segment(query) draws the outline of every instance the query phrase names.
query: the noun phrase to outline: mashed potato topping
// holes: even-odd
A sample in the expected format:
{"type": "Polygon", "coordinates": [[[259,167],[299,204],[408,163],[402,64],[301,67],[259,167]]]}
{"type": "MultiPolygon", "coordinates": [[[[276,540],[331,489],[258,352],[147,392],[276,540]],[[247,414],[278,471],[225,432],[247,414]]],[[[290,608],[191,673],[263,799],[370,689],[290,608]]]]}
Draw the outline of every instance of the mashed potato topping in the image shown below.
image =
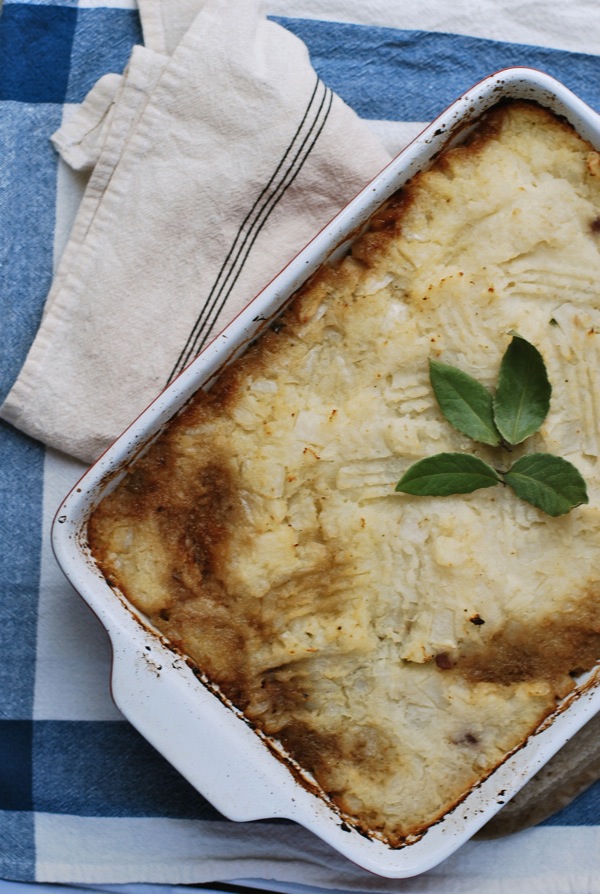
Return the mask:
{"type": "Polygon", "coordinates": [[[527,737],[574,686],[574,676],[600,658],[600,476],[598,471],[600,310],[600,158],[569,126],[534,104],[510,101],[493,110],[463,146],[446,151],[429,171],[418,175],[378,212],[346,258],[312,276],[280,319],[219,380],[209,393],[199,393],[94,512],[88,525],[91,550],[106,577],[262,731],[281,743],[349,822],[395,846],[434,822],[527,737]],[[413,497],[393,492],[397,480],[416,459],[443,451],[475,452],[494,465],[495,449],[476,444],[450,427],[438,409],[427,374],[430,357],[459,367],[493,389],[502,356],[515,329],[542,352],[553,388],[550,411],[541,431],[513,452],[548,451],[571,461],[586,478],[590,503],[551,519],[503,486],[450,497],[413,497]]]}

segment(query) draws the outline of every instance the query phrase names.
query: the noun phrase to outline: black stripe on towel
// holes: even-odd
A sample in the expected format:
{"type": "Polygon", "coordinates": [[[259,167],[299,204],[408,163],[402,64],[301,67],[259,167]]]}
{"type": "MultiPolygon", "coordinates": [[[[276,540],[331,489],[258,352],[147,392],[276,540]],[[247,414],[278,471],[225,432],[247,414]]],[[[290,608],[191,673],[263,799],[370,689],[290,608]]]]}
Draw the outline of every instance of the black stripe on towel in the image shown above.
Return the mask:
{"type": "Polygon", "coordinates": [[[172,381],[200,351],[210,336],[219,315],[241,274],[256,240],[272,212],[301,171],[320,135],[329,115],[333,99],[333,92],[318,79],[301,122],[273,173],[241,224],[230,248],[202,307],[192,330],[170,374],[168,382],[172,381]]]}

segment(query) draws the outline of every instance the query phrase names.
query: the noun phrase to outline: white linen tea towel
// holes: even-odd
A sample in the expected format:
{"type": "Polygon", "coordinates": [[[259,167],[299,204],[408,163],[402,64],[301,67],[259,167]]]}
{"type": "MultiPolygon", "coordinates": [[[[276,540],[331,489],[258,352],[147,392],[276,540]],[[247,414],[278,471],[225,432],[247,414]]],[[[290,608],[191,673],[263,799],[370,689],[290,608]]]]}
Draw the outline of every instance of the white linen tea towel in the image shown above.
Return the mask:
{"type": "MultiPolygon", "coordinates": [[[[47,301],[42,323],[22,370],[1,409],[2,417],[38,440],[85,461],[93,460],[197,353],[390,158],[362,121],[315,75],[304,44],[284,28],[266,18],[257,2],[237,3],[234,16],[227,0],[206,0],[170,57],[145,47],[135,47],[123,80],[108,76],[95,87],[75,120],[55,136],[55,144],[68,162],[78,169],[94,168],[47,301]]],[[[168,51],[194,7],[189,2],[174,32],[154,28],[154,43],[168,51]]]]}

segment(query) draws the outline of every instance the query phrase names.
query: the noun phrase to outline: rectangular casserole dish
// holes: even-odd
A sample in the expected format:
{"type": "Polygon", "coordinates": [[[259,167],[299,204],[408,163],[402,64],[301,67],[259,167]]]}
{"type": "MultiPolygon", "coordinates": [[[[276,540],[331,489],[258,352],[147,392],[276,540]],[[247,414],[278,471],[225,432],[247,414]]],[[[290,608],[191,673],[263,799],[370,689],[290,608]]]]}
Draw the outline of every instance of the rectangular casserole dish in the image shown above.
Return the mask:
{"type": "Polygon", "coordinates": [[[386,877],[404,877],[421,873],[441,861],[470,837],[600,708],[600,694],[595,673],[586,674],[551,717],[456,806],[423,833],[409,838],[396,849],[347,825],[333,806],[312,792],[301,768],[277,757],[239,712],[225,702],[116,589],[111,588],[92,559],[87,541],[87,519],[103,495],[116,486],[122,475],[199,388],[209,388],[219,375],[273,321],[299,287],[325,261],[343,255],[374,211],[416,173],[426,168],[443,149],[460,141],[481,114],[502,99],[531,99],[566,119],[581,136],[600,149],[600,118],[554,79],[529,69],[509,69],[487,78],[459,99],[357,196],[282,272],[157,400],[144,412],[88,472],[58,510],[52,532],[54,552],[65,573],[108,630],[113,650],[112,690],[118,707],[140,732],[225,816],[238,821],[281,816],[301,823],[360,866],[386,877]]]}

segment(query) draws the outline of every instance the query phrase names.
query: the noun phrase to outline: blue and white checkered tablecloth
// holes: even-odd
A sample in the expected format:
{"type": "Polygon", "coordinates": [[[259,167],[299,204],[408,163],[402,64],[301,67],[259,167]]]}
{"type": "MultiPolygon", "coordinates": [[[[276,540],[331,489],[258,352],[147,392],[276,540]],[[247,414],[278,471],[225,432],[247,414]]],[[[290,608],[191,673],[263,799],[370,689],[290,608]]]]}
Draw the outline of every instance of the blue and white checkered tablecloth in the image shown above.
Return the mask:
{"type": "MultiPolygon", "coordinates": [[[[501,892],[600,894],[600,782],[590,788],[571,805],[536,828],[498,841],[473,841],[439,867],[419,879],[387,883],[356,869],[301,829],[278,823],[234,824],[223,819],[123,720],[111,701],[109,689],[110,647],[102,629],[56,568],[48,543],[49,524],[59,502],[84,466],[0,424],[0,450],[0,880],[91,885],[132,883],[181,884],[245,879],[353,890],[495,894],[501,892]]],[[[600,9],[595,2],[576,0],[571,5],[547,1],[528,7],[505,0],[494,4],[463,0],[447,6],[443,0],[375,3],[278,0],[267,11],[306,43],[317,71],[393,150],[474,82],[503,66],[535,66],[556,77],[600,111],[600,9]]],[[[104,72],[122,72],[134,44],[143,41],[134,2],[78,0],[5,0],[0,21],[0,400],[7,394],[23,363],[37,329],[56,263],[81,193],[82,181],[59,161],[48,138],[104,72]]]]}

